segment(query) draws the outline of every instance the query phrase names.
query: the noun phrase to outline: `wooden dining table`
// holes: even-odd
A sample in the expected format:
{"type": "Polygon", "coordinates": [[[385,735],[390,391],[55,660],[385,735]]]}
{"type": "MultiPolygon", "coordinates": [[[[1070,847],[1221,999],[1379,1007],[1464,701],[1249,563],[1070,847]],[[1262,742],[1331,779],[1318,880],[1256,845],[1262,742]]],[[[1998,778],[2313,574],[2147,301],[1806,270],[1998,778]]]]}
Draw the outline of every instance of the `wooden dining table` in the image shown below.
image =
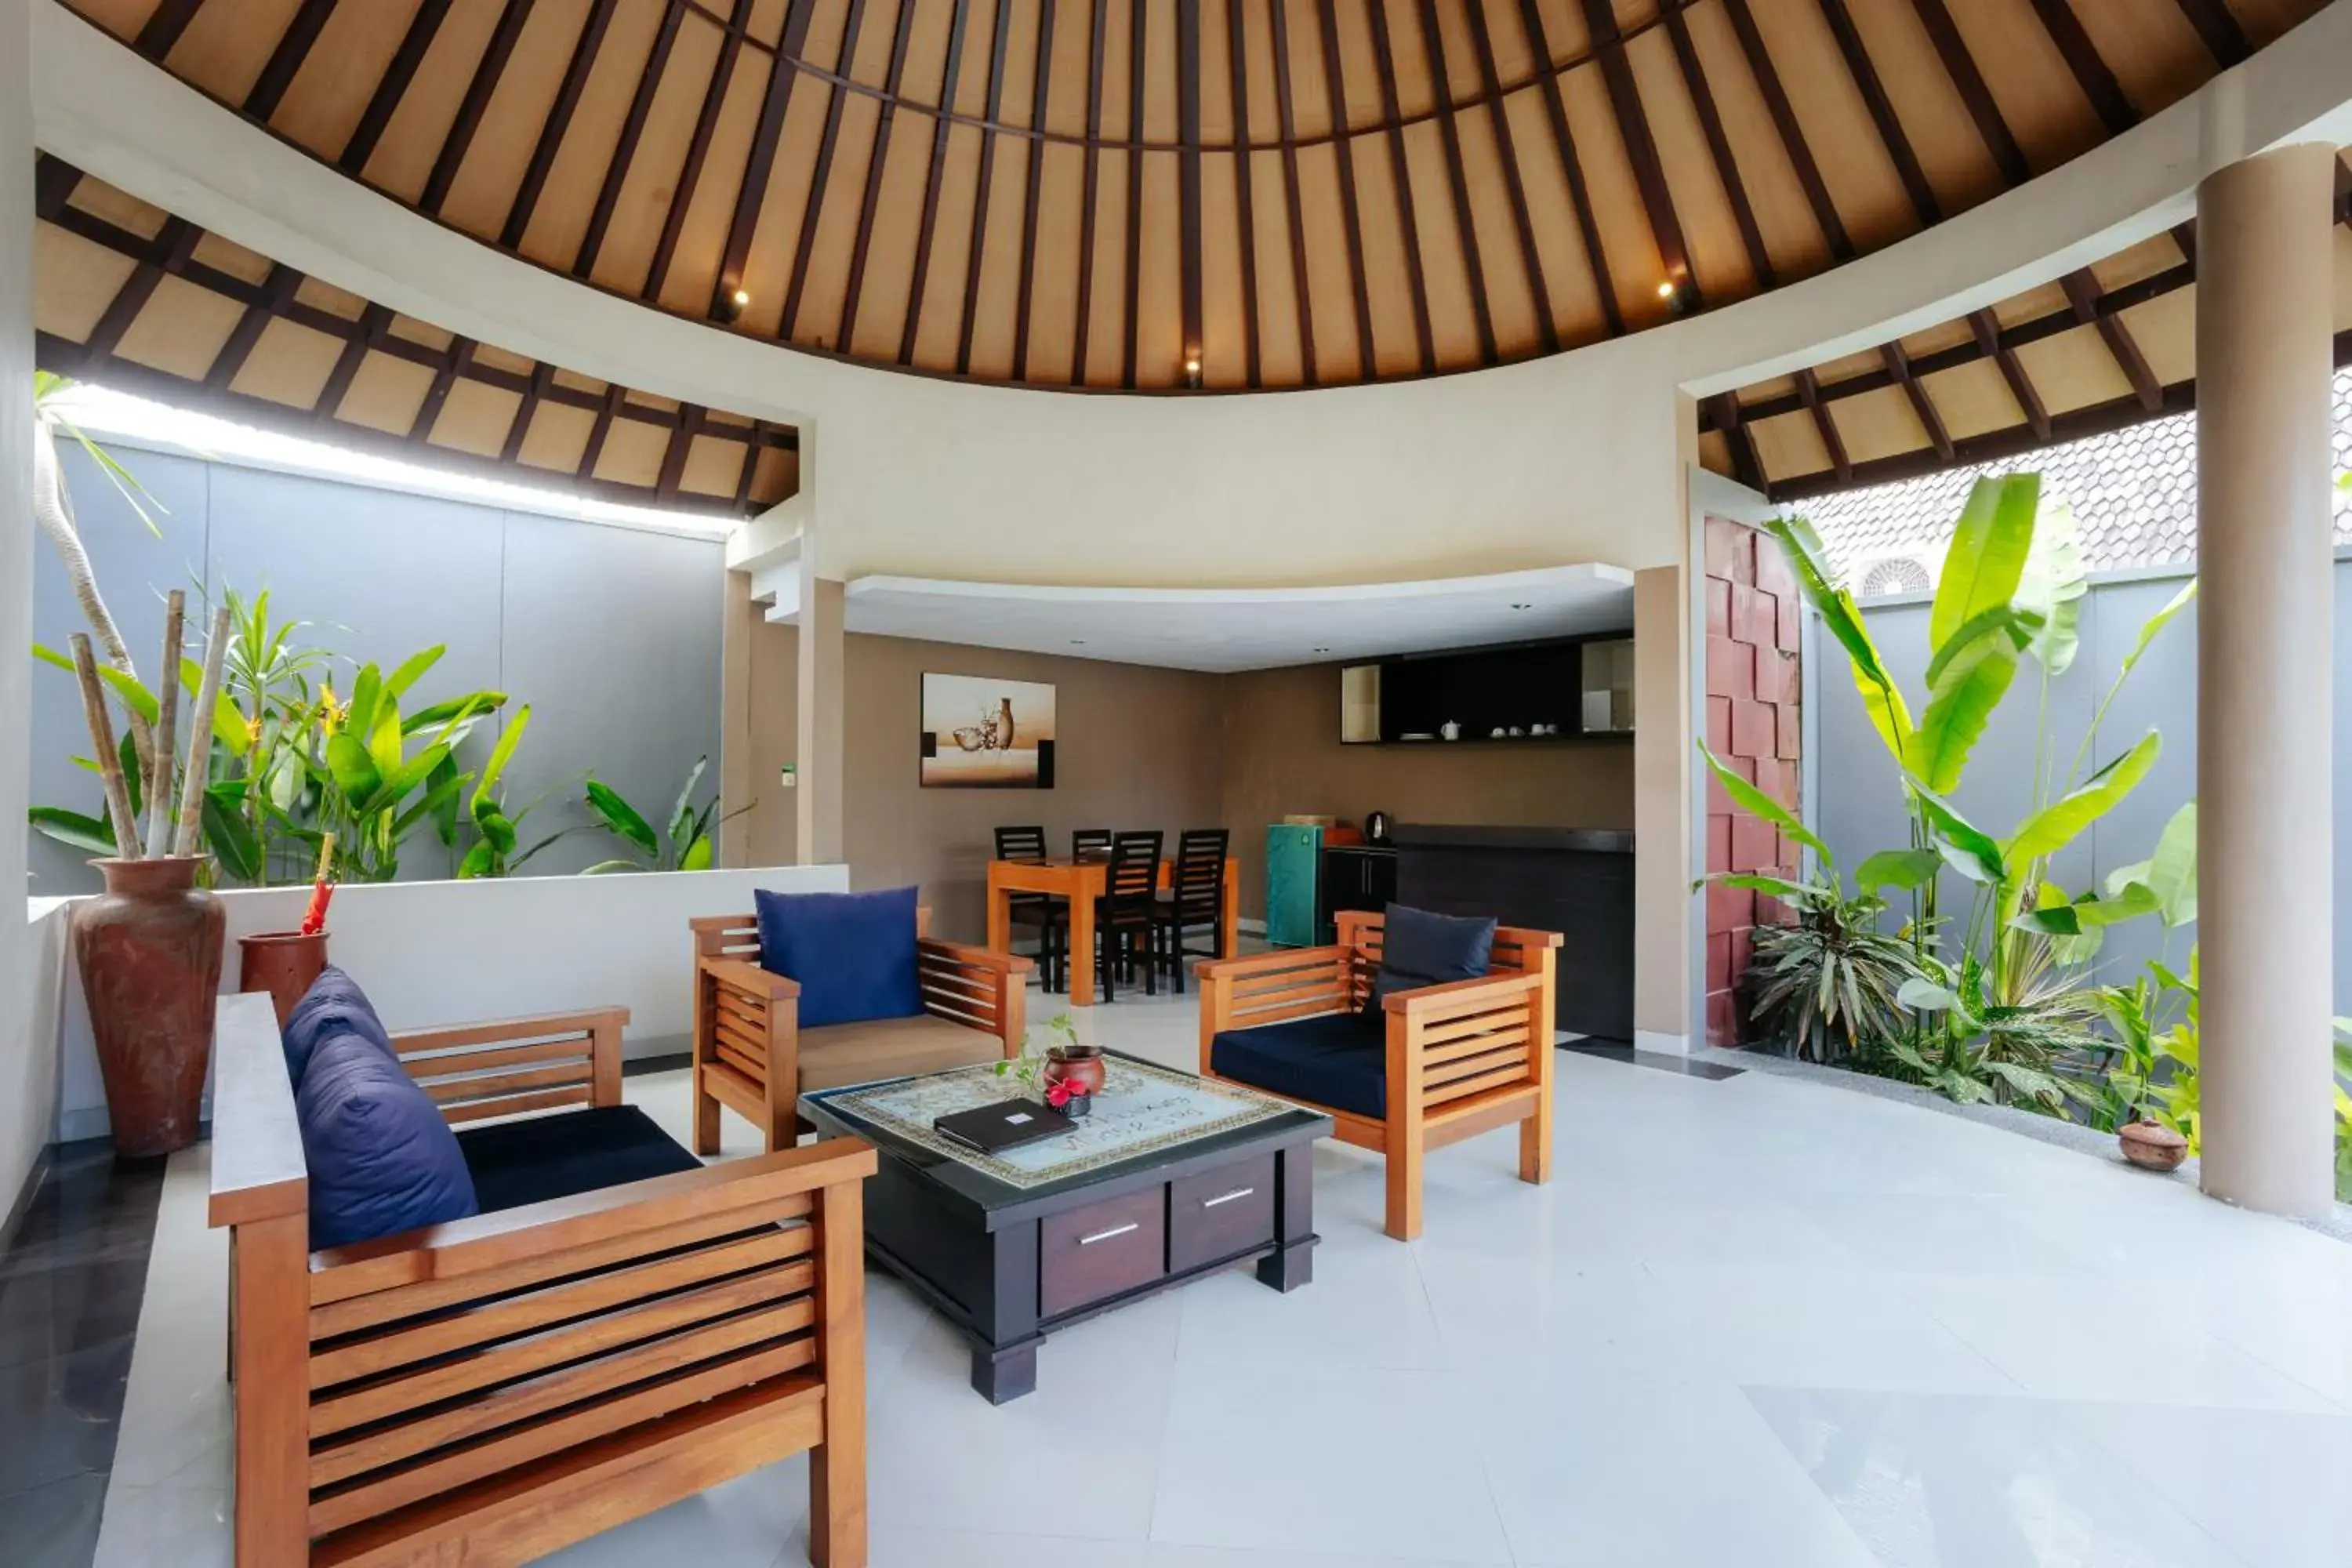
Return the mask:
{"type": "MultiPolygon", "coordinates": [[[[987,874],[986,947],[998,952],[1011,952],[1012,933],[1011,906],[1013,894],[1042,894],[1066,900],[1070,910],[1069,998],[1073,1007],[1094,1005],[1096,976],[1096,905],[1106,890],[1108,858],[1087,857],[990,860],[987,874]]],[[[1228,957],[1236,953],[1238,925],[1238,859],[1229,855],[1225,862],[1223,902],[1220,913],[1220,952],[1228,957]]],[[[1165,890],[1171,884],[1174,861],[1164,858],[1160,863],[1158,886],[1165,890]]]]}

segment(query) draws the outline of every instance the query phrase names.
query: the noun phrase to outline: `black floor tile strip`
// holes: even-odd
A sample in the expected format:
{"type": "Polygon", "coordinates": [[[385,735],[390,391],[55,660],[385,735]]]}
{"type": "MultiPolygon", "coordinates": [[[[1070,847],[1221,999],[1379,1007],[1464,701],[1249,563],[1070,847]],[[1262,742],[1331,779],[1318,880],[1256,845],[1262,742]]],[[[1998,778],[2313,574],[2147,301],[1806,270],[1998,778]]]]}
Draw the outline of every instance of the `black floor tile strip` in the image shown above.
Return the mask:
{"type": "Polygon", "coordinates": [[[1711,1081],[1741,1076],[1745,1069],[1662,1052],[1641,1051],[1629,1045],[1587,1042],[1573,1042],[1560,1047],[1565,1050],[1711,1081]]]}
{"type": "Polygon", "coordinates": [[[94,1552],[100,1512],[116,1447],[164,1172],[164,1161],[118,1161],[105,1140],[56,1147],[0,1258],[0,1563],[26,1568],[87,1568],[94,1552]]]}

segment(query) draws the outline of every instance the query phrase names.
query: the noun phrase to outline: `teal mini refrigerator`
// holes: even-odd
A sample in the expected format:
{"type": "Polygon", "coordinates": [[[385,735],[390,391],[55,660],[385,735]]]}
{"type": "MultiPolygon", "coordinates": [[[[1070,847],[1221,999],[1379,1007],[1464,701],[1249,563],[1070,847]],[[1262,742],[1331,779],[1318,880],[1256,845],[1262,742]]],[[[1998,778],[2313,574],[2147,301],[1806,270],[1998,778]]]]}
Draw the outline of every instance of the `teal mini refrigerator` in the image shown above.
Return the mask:
{"type": "Polygon", "coordinates": [[[1270,825],[1267,830],[1265,921],[1267,943],[1276,948],[1301,948],[1319,945],[1329,940],[1320,917],[1319,884],[1324,831],[1319,826],[1270,825]]]}

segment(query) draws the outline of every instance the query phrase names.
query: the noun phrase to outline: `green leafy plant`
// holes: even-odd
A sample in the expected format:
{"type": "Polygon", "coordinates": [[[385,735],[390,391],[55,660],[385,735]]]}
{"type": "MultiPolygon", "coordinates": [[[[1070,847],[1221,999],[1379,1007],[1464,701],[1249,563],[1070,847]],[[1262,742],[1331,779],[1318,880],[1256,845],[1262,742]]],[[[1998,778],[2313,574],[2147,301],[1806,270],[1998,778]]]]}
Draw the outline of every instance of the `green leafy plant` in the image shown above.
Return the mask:
{"type": "Polygon", "coordinates": [[[548,834],[517,854],[520,825],[541,802],[536,799],[509,815],[497,791],[505,768],[529,725],[531,710],[526,703],[507,721],[499,739],[483,765],[468,801],[467,812],[478,837],[460,862],[456,874],[460,880],[507,876],[555,842],[588,825],[575,824],[548,834]]]}
{"type": "Polygon", "coordinates": [[[2335,1019],[2335,1069],[2334,1101],[2336,1115],[2336,1195],[2339,1202],[2352,1203],[2352,1089],[2347,1089],[2347,1081],[2352,1081],[2352,1019],[2339,1016],[2335,1019]]]}
{"type": "Polygon", "coordinates": [[[585,783],[585,803],[597,823],[635,853],[589,866],[586,874],[634,871],[705,870],[715,865],[715,829],[750,806],[720,816],[720,801],[716,794],[698,807],[694,797],[709,762],[707,755],[693,763],[677,795],[664,833],[657,833],[646,818],[609,785],[591,775],[585,783]]]}
{"type": "Polygon", "coordinates": [[[1042,1026],[1050,1038],[1043,1047],[1037,1044],[1036,1033],[1034,1029],[1025,1036],[1019,1056],[998,1061],[993,1068],[997,1076],[1013,1078],[1026,1087],[1035,1088],[1046,1058],[1046,1051],[1055,1048],[1075,1049],[1080,1046],[1073,1016],[1066,1011],[1046,1021],[1042,1026]]]}

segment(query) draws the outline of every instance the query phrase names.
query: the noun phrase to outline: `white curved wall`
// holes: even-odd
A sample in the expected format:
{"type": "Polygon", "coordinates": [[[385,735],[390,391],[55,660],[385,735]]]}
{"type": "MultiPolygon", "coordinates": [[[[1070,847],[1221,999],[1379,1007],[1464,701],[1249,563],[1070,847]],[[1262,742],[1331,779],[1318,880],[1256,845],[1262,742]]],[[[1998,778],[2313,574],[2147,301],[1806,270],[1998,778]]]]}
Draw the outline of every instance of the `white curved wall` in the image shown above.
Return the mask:
{"type": "Polygon", "coordinates": [[[450,330],[653,392],[803,426],[803,472],[826,577],[880,572],[1045,583],[1238,584],[1382,580],[1601,560],[1638,568],[1681,559],[1681,388],[1706,394],[1953,316],[2118,248],[2178,219],[2200,173],[2261,147],[2304,136],[2352,140],[2352,5],[2335,5],[2199,94],[2060,170],[1890,249],[1725,310],[1544,361],[1425,382],[1302,393],[1192,398],[1090,396],[969,385],[860,368],[708,329],[593,290],[482,246],[383,198],[191,91],[48,0],[36,0],[36,113],[39,143],[115,184],[278,259],[450,330]]]}

